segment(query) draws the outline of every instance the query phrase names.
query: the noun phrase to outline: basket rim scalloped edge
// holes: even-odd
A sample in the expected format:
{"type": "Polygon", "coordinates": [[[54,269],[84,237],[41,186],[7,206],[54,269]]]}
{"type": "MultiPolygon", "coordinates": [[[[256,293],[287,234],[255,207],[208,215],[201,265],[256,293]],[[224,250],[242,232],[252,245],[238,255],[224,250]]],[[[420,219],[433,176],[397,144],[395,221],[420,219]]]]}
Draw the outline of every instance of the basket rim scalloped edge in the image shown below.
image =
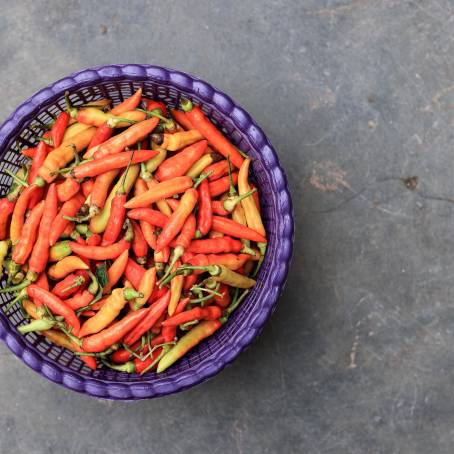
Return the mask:
{"type": "Polygon", "coordinates": [[[99,82],[129,80],[151,80],[157,83],[175,87],[180,90],[198,97],[205,103],[214,106],[231,119],[247,138],[255,150],[266,162],[266,170],[274,185],[279,221],[279,246],[272,258],[272,267],[279,272],[272,273],[266,284],[266,289],[262,289],[264,300],[260,314],[248,319],[248,325],[242,328],[240,336],[230,338],[219,351],[186,370],[176,374],[157,379],[122,382],[86,377],[56,363],[42,355],[37,354],[28,344],[25,338],[13,328],[4,313],[0,310],[0,337],[14,354],[32,369],[48,379],[69,389],[98,398],[118,400],[137,400],[159,397],[181,391],[200,383],[214,376],[235,359],[244,349],[248,347],[261,331],[274,310],[286,280],[293,250],[294,232],[293,208],[287,180],[274,149],[262,130],[255,122],[249,114],[226,94],[204,81],[185,72],[148,64],[115,64],[83,69],[59,80],[37,92],[17,108],[4,122],[0,127],[0,156],[3,157],[15,138],[41,107],[60,98],[65,91],[95,84],[99,82]]]}

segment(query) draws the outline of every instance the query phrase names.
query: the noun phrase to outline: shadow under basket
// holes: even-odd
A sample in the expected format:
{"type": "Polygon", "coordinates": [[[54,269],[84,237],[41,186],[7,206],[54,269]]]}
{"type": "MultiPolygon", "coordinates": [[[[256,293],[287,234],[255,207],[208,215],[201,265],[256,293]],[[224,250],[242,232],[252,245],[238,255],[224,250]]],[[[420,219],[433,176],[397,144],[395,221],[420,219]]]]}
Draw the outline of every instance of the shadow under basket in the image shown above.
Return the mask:
{"type": "MultiPolygon", "coordinates": [[[[35,334],[20,335],[16,328],[25,322],[18,304],[6,315],[2,309],[13,299],[9,294],[0,294],[0,336],[13,353],[39,374],[70,389],[99,398],[122,400],[134,400],[152,398],[177,392],[202,382],[215,375],[240,354],[260,332],[273,311],[286,279],[292,252],[294,225],[291,200],[285,175],[279,163],[276,153],[263,132],[247,113],[229,97],[206,82],[182,72],[151,65],[110,65],[80,71],[58,81],[37,93],[17,108],[0,128],[0,189],[2,194],[6,194],[11,184],[11,178],[5,172],[6,168],[15,172],[26,159],[19,153],[22,148],[36,146],[35,135],[44,132],[43,125],[47,124],[65,108],[64,91],[69,91],[71,100],[75,107],[100,98],[110,98],[115,105],[132,95],[141,86],[145,97],[163,101],[172,108],[179,105],[180,98],[189,98],[202,109],[230,140],[253,159],[252,171],[261,195],[261,209],[269,240],[266,256],[257,278],[257,284],[242,304],[221,329],[188,353],[185,357],[162,374],[147,373],[142,376],[117,372],[103,367],[93,371],[86,367],[81,360],[69,351],[52,344],[42,336],[35,334]]],[[[5,286],[5,275],[1,279],[5,286]]]]}

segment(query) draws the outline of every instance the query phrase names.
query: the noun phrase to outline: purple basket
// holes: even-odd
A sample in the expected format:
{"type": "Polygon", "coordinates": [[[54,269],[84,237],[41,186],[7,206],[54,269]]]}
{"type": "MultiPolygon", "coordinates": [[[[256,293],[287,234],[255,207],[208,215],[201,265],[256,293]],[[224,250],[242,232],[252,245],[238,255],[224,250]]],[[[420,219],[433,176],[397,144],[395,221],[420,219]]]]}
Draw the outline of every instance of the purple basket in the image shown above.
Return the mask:
{"type": "MultiPolygon", "coordinates": [[[[25,146],[34,146],[36,130],[29,127],[48,123],[64,109],[64,93],[67,89],[75,106],[103,97],[111,98],[115,104],[130,96],[137,88],[142,87],[144,96],[161,100],[172,106],[177,106],[181,96],[194,100],[233,142],[253,158],[253,172],[261,194],[262,212],[269,239],[267,254],[252,292],[230,319],[218,332],[189,353],[186,357],[162,374],[148,373],[143,376],[125,374],[102,368],[93,372],[70,352],[48,342],[44,337],[33,334],[22,337],[15,328],[25,321],[19,309],[6,315],[0,310],[0,336],[13,353],[31,368],[47,378],[70,389],[100,398],[120,400],[134,400],[158,397],[180,391],[202,382],[213,376],[236,358],[257,336],[272,313],[285,282],[292,253],[294,225],[291,200],[286,178],[273,148],[263,132],[246,111],[229,97],[206,82],[182,72],[156,66],[131,64],[105,66],[83,70],[56,82],[37,93],[17,108],[0,127],[0,184],[2,194],[6,193],[11,184],[11,178],[4,173],[4,169],[17,170],[24,159],[18,152],[25,146]]],[[[1,295],[0,305],[4,307],[12,298],[8,295],[1,295]]]]}

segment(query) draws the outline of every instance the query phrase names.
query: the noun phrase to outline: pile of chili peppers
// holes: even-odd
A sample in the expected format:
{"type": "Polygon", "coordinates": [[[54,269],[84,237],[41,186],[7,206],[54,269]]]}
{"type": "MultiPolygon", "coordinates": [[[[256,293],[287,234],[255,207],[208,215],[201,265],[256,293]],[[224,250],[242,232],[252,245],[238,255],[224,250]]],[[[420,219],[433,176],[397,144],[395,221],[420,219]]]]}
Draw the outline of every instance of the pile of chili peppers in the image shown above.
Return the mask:
{"type": "Polygon", "coordinates": [[[14,299],[4,310],[19,304],[28,323],[18,327],[21,333],[39,333],[54,343],[70,350],[94,370],[99,364],[123,372],[142,374],[151,370],[164,371],[224,324],[255,283],[254,277],[264,257],[267,242],[265,229],[261,219],[258,191],[249,180],[250,159],[229,142],[200,109],[188,100],[181,100],[181,110],[170,110],[164,103],[144,98],[141,89],[112,109],[110,100],[102,99],[75,108],[66,94],[66,108],[37,140],[37,147],[22,149],[22,154],[31,160],[15,174],[7,170],[12,179],[11,190],[0,201],[0,263],[7,275],[7,286],[0,291],[14,294],[14,299]]]}

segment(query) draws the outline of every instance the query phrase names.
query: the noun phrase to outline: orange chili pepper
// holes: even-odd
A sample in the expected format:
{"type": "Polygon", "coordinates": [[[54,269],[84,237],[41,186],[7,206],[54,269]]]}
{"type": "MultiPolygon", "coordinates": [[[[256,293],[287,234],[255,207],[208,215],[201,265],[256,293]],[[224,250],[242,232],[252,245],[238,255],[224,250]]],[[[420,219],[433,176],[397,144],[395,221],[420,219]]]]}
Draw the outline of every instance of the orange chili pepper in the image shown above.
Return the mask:
{"type": "Polygon", "coordinates": [[[51,279],[57,280],[61,279],[65,277],[69,274],[77,270],[88,270],[89,266],[78,257],[76,256],[67,256],[53,265],[48,269],[48,274],[51,279]]]}
{"type": "MultiPolygon", "coordinates": [[[[230,180],[228,175],[218,179],[209,183],[210,193],[213,198],[218,196],[228,191],[230,187],[230,180]]],[[[236,185],[238,181],[238,172],[232,172],[232,178],[233,184],[236,185]]]]}
{"type": "Polygon", "coordinates": [[[204,169],[205,174],[206,173],[210,173],[209,177],[209,181],[214,181],[228,174],[228,161],[226,160],[222,160],[212,164],[204,169]]]}
{"type": "Polygon", "coordinates": [[[177,132],[172,134],[152,134],[151,138],[153,142],[162,148],[171,151],[175,151],[188,146],[205,138],[195,129],[191,129],[193,130],[177,132]]]}
{"type": "Polygon", "coordinates": [[[171,109],[171,113],[173,117],[183,128],[187,130],[190,130],[195,129],[194,128],[188,117],[186,116],[184,112],[179,111],[175,109],[171,109]]]}
{"type": "Polygon", "coordinates": [[[122,239],[116,243],[110,245],[104,246],[89,246],[81,244],[74,242],[70,242],[69,245],[74,253],[78,255],[89,259],[96,260],[105,260],[114,259],[118,257],[119,255],[130,247],[130,243],[124,239],[122,239]]]}
{"type": "Polygon", "coordinates": [[[142,90],[140,87],[132,96],[121,103],[115,107],[111,110],[111,113],[115,115],[119,115],[124,113],[128,111],[131,111],[137,108],[140,103],[142,95],[142,90]]]}
{"type": "MultiPolygon", "coordinates": [[[[177,275],[171,280],[170,285],[170,294],[171,294],[169,303],[168,308],[168,315],[171,316],[175,313],[176,308],[180,299],[183,287],[184,281],[184,275],[177,275]]],[[[173,272],[180,266],[180,262],[178,260],[172,270],[173,272]]]]}
{"type": "Polygon", "coordinates": [[[132,310],[137,310],[144,306],[150,298],[153,292],[155,286],[156,280],[156,268],[152,267],[145,271],[139,283],[138,290],[143,296],[136,299],[134,304],[132,306],[132,310]]]}
{"type": "Polygon", "coordinates": [[[103,294],[106,294],[110,292],[112,287],[119,281],[125,270],[126,266],[128,262],[128,255],[129,251],[125,250],[118,256],[109,268],[107,272],[108,278],[108,283],[103,289],[103,294]]]}
{"type": "MultiPolygon", "coordinates": [[[[162,199],[155,202],[157,207],[164,215],[169,216],[171,215],[172,211],[169,206],[167,201],[164,199],[162,199]]],[[[147,185],[148,189],[151,189],[160,183],[154,178],[152,177],[150,178],[145,180],[147,185]]],[[[140,192],[142,193],[146,192],[145,190],[144,192],[140,192]]]]}
{"type": "Polygon", "coordinates": [[[133,228],[134,234],[132,241],[132,248],[136,257],[137,262],[140,264],[145,264],[147,259],[148,247],[147,243],[140,227],[136,222],[132,221],[131,220],[131,224],[133,228]]]}
{"type": "Polygon", "coordinates": [[[53,146],[56,148],[60,146],[62,142],[64,135],[70,119],[70,116],[68,112],[65,111],[60,113],[51,128],[50,134],[52,138],[53,146]]]}
{"type": "Polygon", "coordinates": [[[73,178],[67,177],[64,182],[57,185],[57,194],[59,202],[66,202],[77,194],[80,188],[80,184],[73,178]]]}
{"type": "Polygon", "coordinates": [[[189,215],[191,214],[197,202],[198,198],[197,190],[191,188],[186,190],[180,201],[178,208],[173,212],[167,223],[162,230],[157,240],[157,251],[159,251],[170,244],[170,243],[180,231],[189,215]]]}
{"type": "Polygon", "coordinates": [[[217,216],[213,216],[212,227],[213,230],[238,238],[247,239],[261,243],[266,243],[267,241],[265,237],[264,237],[254,230],[246,226],[240,224],[230,219],[223,217],[217,216]]]}

